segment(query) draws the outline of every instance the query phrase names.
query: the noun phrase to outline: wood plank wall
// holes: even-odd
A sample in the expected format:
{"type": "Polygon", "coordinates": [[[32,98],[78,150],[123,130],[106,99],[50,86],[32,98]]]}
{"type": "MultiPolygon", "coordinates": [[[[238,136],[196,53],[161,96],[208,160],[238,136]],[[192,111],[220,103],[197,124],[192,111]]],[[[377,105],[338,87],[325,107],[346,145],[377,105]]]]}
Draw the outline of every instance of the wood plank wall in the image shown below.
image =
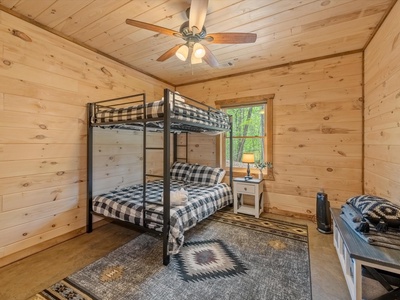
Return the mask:
{"type": "Polygon", "coordinates": [[[189,163],[205,165],[212,166],[217,166],[216,157],[216,137],[203,134],[197,133],[195,134],[189,134],[188,139],[188,161],[189,163]]]}
{"type": "MultiPolygon", "coordinates": [[[[86,205],[86,103],[116,97],[145,92],[148,100],[161,98],[165,87],[174,88],[161,82],[130,69],[7,14],[0,11],[0,217],[0,266],[84,232],[86,205]],[[29,36],[32,41],[28,42],[12,34],[15,29],[29,36]]],[[[136,181],[141,177],[141,150],[137,150],[137,145],[142,142],[139,134],[120,130],[112,134],[99,130],[95,139],[96,166],[94,175],[95,181],[95,189],[99,191],[136,181]],[[113,166],[120,166],[116,171],[113,166]]]]}
{"type": "MultiPolygon", "coordinates": [[[[93,101],[142,92],[146,92],[148,98],[160,99],[165,84],[127,68],[0,11],[0,266],[81,233],[84,225],[86,182],[86,103],[93,101]],[[21,31],[31,38],[31,43],[12,35],[13,30],[21,31]]],[[[178,88],[181,93],[213,105],[215,100],[275,93],[274,106],[274,180],[265,182],[266,199],[265,210],[274,213],[311,218],[315,218],[315,194],[322,188],[326,191],[332,206],[339,207],[348,197],[362,192],[362,53],[287,66],[178,88]]],[[[365,53],[365,191],[387,197],[399,203],[399,101],[399,43],[399,26],[395,16],[400,16],[400,5],[398,2],[365,53]]],[[[141,153],[138,149],[141,134],[123,131],[110,134],[100,130],[96,136],[95,189],[100,191],[140,180],[136,167],[141,160],[141,153]],[[111,167],[120,166],[117,171],[111,167]]],[[[189,136],[189,162],[215,165],[215,138],[194,134],[189,136]]],[[[159,171],[156,165],[149,165],[151,173],[159,171]]]]}
{"type": "Polygon", "coordinates": [[[339,207],[349,197],[362,191],[362,54],[360,53],[271,69],[260,72],[184,86],[178,86],[177,90],[181,93],[213,105],[215,100],[229,99],[275,93],[273,113],[273,156],[275,181],[266,181],[264,188],[266,193],[265,211],[292,216],[315,218],[315,196],[320,189],[324,189],[333,207],[339,207]]]}
{"type": "Polygon", "coordinates": [[[364,185],[365,193],[376,195],[386,198],[400,205],[400,83],[400,25],[399,21],[400,11],[400,2],[398,1],[365,51],[365,91],[365,135],[364,166],[365,172],[364,185]]]}

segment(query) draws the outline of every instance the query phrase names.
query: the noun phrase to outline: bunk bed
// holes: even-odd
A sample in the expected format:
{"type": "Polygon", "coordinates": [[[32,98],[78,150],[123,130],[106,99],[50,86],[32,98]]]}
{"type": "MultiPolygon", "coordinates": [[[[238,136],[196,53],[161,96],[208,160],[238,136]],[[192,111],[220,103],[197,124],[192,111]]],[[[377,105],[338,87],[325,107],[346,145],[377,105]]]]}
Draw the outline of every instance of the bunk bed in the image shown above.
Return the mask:
{"type": "Polygon", "coordinates": [[[147,103],[144,93],[90,103],[87,106],[87,146],[88,155],[87,166],[87,233],[92,231],[93,215],[97,215],[121,222],[130,224],[136,227],[161,234],[163,241],[163,264],[167,265],[170,259],[170,255],[178,252],[183,243],[183,233],[219,209],[233,202],[232,185],[232,129],[230,116],[216,109],[190,98],[165,89],[163,99],[147,103]],[[93,196],[93,131],[94,127],[137,130],[143,131],[143,183],[115,190],[104,194],[93,196]],[[215,135],[230,131],[230,164],[229,185],[221,182],[225,172],[221,169],[178,161],[177,153],[178,135],[182,133],[186,134],[195,132],[215,135]],[[146,151],[153,148],[147,146],[147,133],[152,131],[163,132],[163,174],[158,176],[146,172],[146,151]],[[186,192],[188,201],[179,205],[171,201],[171,192],[180,191],[186,192]],[[147,179],[161,177],[153,182],[147,179]],[[171,133],[173,136],[171,148],[171,133]]]}

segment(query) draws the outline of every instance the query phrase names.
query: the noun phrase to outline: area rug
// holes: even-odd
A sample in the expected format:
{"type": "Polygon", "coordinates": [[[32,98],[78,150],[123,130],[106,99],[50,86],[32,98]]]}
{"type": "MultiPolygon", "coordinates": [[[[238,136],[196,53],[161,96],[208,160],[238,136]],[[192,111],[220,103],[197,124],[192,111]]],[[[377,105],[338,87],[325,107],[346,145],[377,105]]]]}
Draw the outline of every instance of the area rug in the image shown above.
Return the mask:
{"type": "Polygon", "coordinates": [[[162,242],[159,236],[148,234],[143,234],[81,270],[35,295],[32,299],[81,299],[122,300],[195,299],[248,299],[311,300],[311,288],[307,230],[308,226],[262,218],[256,219],[250,216],[236,215],[229,212],[219,212],[185,233],[185,243],[179,254],[172,256],[169,266],[162,265],[162,242]]]}

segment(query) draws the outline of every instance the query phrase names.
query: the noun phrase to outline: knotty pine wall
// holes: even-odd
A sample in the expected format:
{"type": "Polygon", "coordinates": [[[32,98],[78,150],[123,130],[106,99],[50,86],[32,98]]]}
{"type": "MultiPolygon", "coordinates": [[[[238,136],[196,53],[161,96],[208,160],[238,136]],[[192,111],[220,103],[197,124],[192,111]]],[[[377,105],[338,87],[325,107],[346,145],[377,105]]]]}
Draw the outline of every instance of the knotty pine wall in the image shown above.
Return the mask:
{"type": "Polygon", "coordinates": [[[360,53],[270,69],[260,72],[184,86],[180,86],[176,89],[183,94],[206,102],[213,106],[214,101],[275,93],[273,112],[273,157],[275,181],[266,181],[264,187],[266,194],[265,211],[281,214],[311,218],[315,217],[316,192],[324,188],[333,207],[339,207],[349,197],[362,192],[362,54],[360,53]]]}
{"type": "MultiPolygon", "coordinates": [[[[159,99],[166,85],[62,39],[4,13],[0,12],[0,169],[0,266],[83,232],[86,194],[86,103],[93,101],[146,91],[148,98],[159,99]],[[10,34],[15,29],[24,32],[31,38],[33,42],[26,42],[10,34]]],[[[211,104],[216,100],[275,93],[274,106],[274,180],[265,182],[266,199],[265,211],[312,218],[315,214],[315,193],[324,187],[332,206],[337,207],[348,197],[362,192],[362,53],[271,69],[260,72],[181,87],[177,89],[184,94],[211,104]]],[[[399,181],[398,170],[399,161],[398,94],[399,65],[398,60],[399,29],[395,19],[400,15],[398,2],[367,50],[365,56],[365,191],[388,197],[398,202],[399,181]]],[[[99,191],[137,181],[137,164],[141,161],[138,145],[141,140],[139,133],[120,131],[111,133],[96,129],[95,162],[95,189],[99,191]]],[[[189,136],[189,161],[215,165],[215,138],[194,134],[189,136]]],[[[149,166],[151,173],[158,170],[156,164],[149,166]]]]}
{"type": "MultiPolygon", "coordinates": [[[[0,217],[0,266],[84,232],[86,207],[86,103],[121,96],[145,92],[148,100],[161,98],[165,87],[173,88],[45,31],[0,11],[0,217]],[[31,38],[32,42],[25,41],[11,34],[14,29],[23,32],[31,38]]],[[[107,190],[134,182],[141,178],[142,163],[141,156],[141,137],[139,133],[120,131],[111,133],[104,130],[96,130],[95,149],[94,188],[98,191],[107,190]]]]}
{"type": "Polygon", "coordinates": [[[365,192],[386,198],[400,205],[400,25],[399,21],[400,13],[400,3],[399,0],[365,51],[365,129],[364,167],[365,171],[364,184],[365,192]]]}

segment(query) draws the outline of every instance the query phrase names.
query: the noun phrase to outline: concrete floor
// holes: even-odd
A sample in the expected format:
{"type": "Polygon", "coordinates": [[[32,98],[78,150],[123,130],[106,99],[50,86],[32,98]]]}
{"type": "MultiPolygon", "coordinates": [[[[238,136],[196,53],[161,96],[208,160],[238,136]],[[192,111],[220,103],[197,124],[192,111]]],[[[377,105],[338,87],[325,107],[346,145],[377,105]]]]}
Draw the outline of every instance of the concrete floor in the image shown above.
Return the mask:
{"type": "MultiPolygon", "coordinates": [[[[113,224],[108,224],[94,230],[92,234],[85,234],[33,255],[7,266],[0,268],[0,300],[25,300],[50,285],[89,264],[137,236],[138,232],[113,224]]],[[[309,225],[309,245],[311,262],[312,292],[314,300],[350,300],[349,294],[333,244],[333,234],[321,234],[316,229],[316,224],[309,221],[291,219],[278,216],[264,214],[264,216],[281,219],[309,225]]]]}

